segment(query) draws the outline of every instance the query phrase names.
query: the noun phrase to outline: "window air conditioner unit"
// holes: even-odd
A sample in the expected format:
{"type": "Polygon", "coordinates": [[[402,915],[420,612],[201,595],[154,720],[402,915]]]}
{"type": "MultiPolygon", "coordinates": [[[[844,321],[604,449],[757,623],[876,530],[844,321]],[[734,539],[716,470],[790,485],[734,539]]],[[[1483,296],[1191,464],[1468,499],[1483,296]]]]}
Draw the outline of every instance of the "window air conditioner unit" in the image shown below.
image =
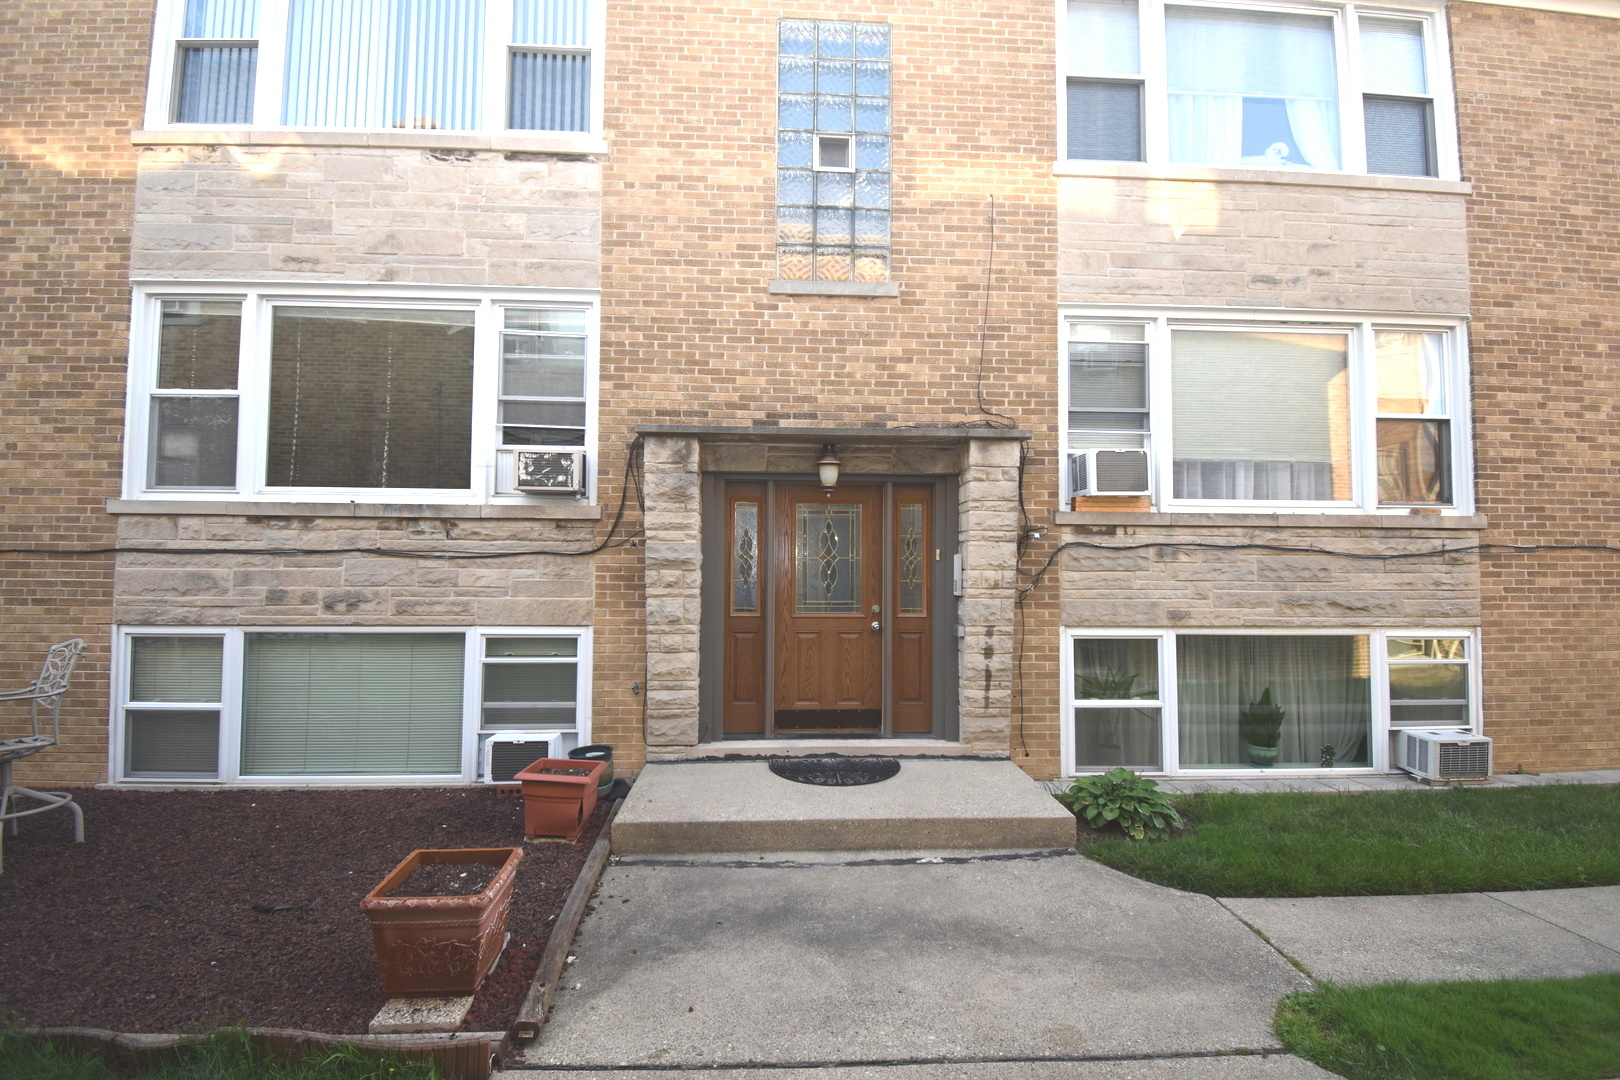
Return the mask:
{"type": "Polygon", "coordinates": [[[489,736],[483,743],[481,769],[481,777],[485,783],[515,783],[515,775],[539,759],[555,756],[561,750],[558,746],[558,733],[507,732],[489,736]]]}
{"type": "Polygon", "coordinates": [[[1457,731],[1403,730],[1397,734],[1397,766],[1419,778],[1432,781],[1471,780],[1486,780],[1492,774],[1492,742],[1490,738],[1457,731]]]}
{"type": "Polygon", "coordinates": [[[586,454],[582,451],[562,452],[516,451],[514,455],[515,490],[528,494],[580,494],[586,490],[586,454]]]}
{"type": "Polygon", "coordinates": [[[1149,496],[1149,452],[1144,449],[1090,449],[1073,453],[1070,459],[1072,494],[1079,496],[1149,496]]]}

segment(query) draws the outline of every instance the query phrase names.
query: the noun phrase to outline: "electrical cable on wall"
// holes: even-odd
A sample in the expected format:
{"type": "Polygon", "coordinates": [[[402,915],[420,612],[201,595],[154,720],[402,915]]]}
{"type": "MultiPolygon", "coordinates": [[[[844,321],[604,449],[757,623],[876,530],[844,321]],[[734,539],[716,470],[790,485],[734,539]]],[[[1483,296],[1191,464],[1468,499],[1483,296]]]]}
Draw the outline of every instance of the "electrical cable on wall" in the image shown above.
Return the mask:
{"type": "Polygon", "coordinates": [[[1257,543],[1229,544],[1181,541],[1153,541],[1135,544],[1111,544],[1089,541],[1068,541],[1055,548],[1044,564],[1033,573],[1019,572],[1031,582],[1020,591],[1021,598],[1035,590],[1062,553],[1069,550],[1082,549],[1112,552],[1127,552],[1154,549],[1196,551],[1261,551],[1290,554],[1316,555],[1366,561],[1388,561],[1468,554],[1489,555],[1530,554],[1548,551],[1579,551],[1620,554],[1620,546],[1597,544],[1542,544],[1522,545],[1490,543],[1433,548],[1407,552],[1373,553],[1337,550],[1319,547],[1257,543]]]}
{"type": "MultiPolygon", "coordinates": [[[[167,547],[120,545],[91,548],[0,548],[0,555],[42,555],[83,556],[117,554],[187,555],[255,555],[296,556],[334,554],[355,554],[408,559],[446,560],[496,559],[535,556],[579,557],[597,554],[605,550],[634,545],[645,533],[639,528],[621,537],[616,536],[623,522],[630,491],[635,490],[638,509],[645,514],[645,499],[643,483],[643,440],[639,435],[629,444],[618,503],[606,537],[593,547],[576,550],[537,548],[468,551],[459,549],[421,550],[361,547],[325,548],[286,547],[282,548],[248,547],[167,547]]],[[[199,504],[198,513],[206,513],[205,504],[199,504]]]]}

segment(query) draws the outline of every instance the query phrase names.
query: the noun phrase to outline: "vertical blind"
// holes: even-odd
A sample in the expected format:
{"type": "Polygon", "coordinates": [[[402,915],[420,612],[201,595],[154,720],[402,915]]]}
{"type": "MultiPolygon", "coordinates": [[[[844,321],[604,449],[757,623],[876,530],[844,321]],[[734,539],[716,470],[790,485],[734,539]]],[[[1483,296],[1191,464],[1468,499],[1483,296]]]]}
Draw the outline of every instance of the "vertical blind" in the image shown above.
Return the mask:
{"type": "Polygon", "coordinates": [[[339,634],[251,633],[245,638],[242,711],[242,775],[247,776],[338,776],[454,774],[460,771],[465,636],[461,634],[339,634]]]}
{"type": "Polygon", "coordinates": [[[282,122],[288,126],[465,130],[480,126],[484,0],[290,0],[286,83],[282,122]]]}
{"type": "Polygon", "coordinates": [[[174,121],[184,123],[247,123],[251,121],[257,49],[251,40],[257,37],[257,0],[187,0],[181,33],[184,39],[244,42],[236,45],[181,45],[179,56],[180,86],[176,96],[174,121]]]}

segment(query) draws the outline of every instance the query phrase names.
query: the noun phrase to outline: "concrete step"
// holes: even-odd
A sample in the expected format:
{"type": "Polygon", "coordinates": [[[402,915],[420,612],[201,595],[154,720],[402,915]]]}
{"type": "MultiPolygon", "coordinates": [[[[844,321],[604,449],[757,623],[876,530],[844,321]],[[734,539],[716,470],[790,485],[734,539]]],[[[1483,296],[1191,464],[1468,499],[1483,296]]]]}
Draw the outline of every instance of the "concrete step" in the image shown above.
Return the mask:
{"type": "Polygon", "coordinates": [[[641,771],[612,828],[614,854],[668,854],[781,851],[982,850],[1050,850],[1074,846],[1075,819],[1038,784],[1009,760],[902,758],[899,774],[880,783],[851,787],[826,787],[792,782],[770,773],[766,760],[650,763],[641,771]]]}

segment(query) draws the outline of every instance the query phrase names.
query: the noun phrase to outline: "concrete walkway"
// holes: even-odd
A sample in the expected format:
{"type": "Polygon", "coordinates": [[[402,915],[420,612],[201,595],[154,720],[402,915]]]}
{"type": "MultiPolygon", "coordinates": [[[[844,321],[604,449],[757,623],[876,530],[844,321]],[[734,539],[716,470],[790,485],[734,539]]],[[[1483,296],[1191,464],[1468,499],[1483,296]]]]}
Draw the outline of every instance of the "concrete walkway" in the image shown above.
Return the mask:
{"type": "MultiPolygon", "coordinates": [[[[1144,883],[1071,853],[932,851],[617,856],[604,876],[539,1041],[509,1063],[502,1080],[548,1073],[655,1080],[699,1070],[719,1080],[1314,1080],[1332,1075],[1283,1051],[1269,1025],[1278,999],[1319,979],[1343,983],[1546,977],[1620,971],[1620,887],[1437,896],[1219,900],[1144,883]]],[[[1536,782],[1605,782],[1589,773],[1536,782]]]]}
{"type": "Polygon", "coordinates": [[[625,857],[607,869],[547,1024],[521,1065],[696,1068],[803,1065],[1026,1063],[1281,1051],[1269,1024],[1278,997],[1309,986],[1308,980],[1213,899],[1153,886],[1071,854],[993,856],[914,853],[894,856],[852,855],[625,857]]]}

